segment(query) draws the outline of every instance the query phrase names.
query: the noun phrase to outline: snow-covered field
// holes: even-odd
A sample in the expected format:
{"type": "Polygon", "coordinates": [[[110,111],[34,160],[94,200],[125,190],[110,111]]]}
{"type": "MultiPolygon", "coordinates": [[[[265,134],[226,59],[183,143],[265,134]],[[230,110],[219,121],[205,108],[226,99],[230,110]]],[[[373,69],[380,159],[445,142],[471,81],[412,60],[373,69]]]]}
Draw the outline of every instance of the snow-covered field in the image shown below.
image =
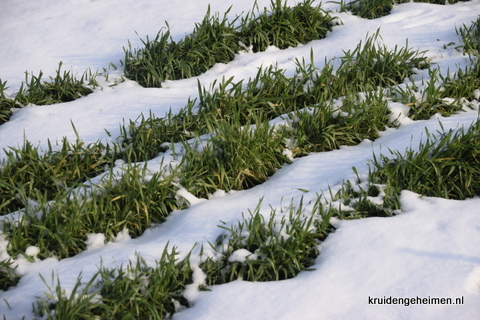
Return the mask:
{"type": "MultiPolygon", "coordinates": [[[[323,242],[313,271],[303,272],[293,279],[276,282],[258,283],[239,281],[212,287],[210,292],[190,292],[192,307],[174,314],[173,319],[480,319],[480,198],[461,201],[422,197],[404,190],[401,198],[403,213],[390,218],[373,218],[337,222],[338,229],[323,242]],[[388,297],[397,298],[444,298],[463,298],[461,305],[407,304],[369,304],[388,297]]],[[[165,88],[143,88],[129,80],[112,87],[105,83],[92,94],[72,102],[48,106],[29,106],[17,111],[10,121],[0,126],[0,158],[5,157],[4,148],[21,145],[25,139],[45,147],[48,140],[75,139],[72,122],[86,143],[102,140],[109,141],[120,135],[119,124],[152,111],[159,117],[170,109],[179,110],[186,105],[188,98],[197,96],[197,79],[206,87],[216,79],[234,76],[238,80],[255,76],[259,66],[275,63],[281,68],[295,70],[294,58],[308,58],[313,48],[316,65],[321,67],[327,59],[341,56],[379,28],[381,36],[388,47],[408,45],[423,52],[446,73],[467,65],[469,61],[456,47],[461,42],[454,28],[475,20],[480,12],[480,0],[444,6],[412,3],[395,6],[391,14],[377,20],[365,20],[346,13],[335,13],[342,22],[324,39],[286,50],[272,48],[262,53],[241,53],[230,63],[217,65],[197,78],[169,82],[165,88]]],[[[93,245],[85,252],[61,261],[52,258],[33,263],[19,259],[18,271],[22,274],[21,283],[5,292],[0,292],[0,314],[9,320],[33,318],[32,303],[47,290],[39,274],[50,282],[53,271],[65,289],[72,288],[81,272],[86,280],[95,273],[102,262],[105,267],[117,267],[140,254],[149,262],[158,259],[168,241],[185,255],[197,243],[213,242],[222,231],[218,226],[221,221],[233,225],[263,198],[261,210],[268,215],[272,208],[280,208],[304,199],[304,203],[354,177],[352,166],[362,175],[368,174],[368,161],[376,153],[417,148],[425,133],[425,128],[434,133],[442,126],[447,129],[469,126],[478,117],[478,110],[470,110],[447,118],[435,117],[426,121],[403,121],[400,128],[383,131],[381,138],[331,152],[319,153],[298,159],[280,170],[266,182],[254,188],[195,203],[187,209],[171,213],[166,222],[135,239],[124,237],[115,242],[93,245]]],[[[3,1],[0,5],[0,76],[10,87],[11,93],[18,91],[26,70],[53,76],[59,62],[81,75],[88,68],[102,72],[112,62],[120,68],[110,71],[110,81],[121,78],[122,47],[130,41],[133,47],[140,46],[139,37],[154,36],[167,20],[176,41],[192,31],[194,24],[202,19],[209,3],[213,12],[224,12],[231,6],[231,17],[251,9],[254,1],[224,0],[133,1],[95,0],[31,1],[3,1]]],[[[271,5],[269,0],[257,0],[260,7],[271,5]]],[[[323,8],[338,9],[338,4],[326,3],[323,8]]],[[[160,159],[152,159],[149,164],[153,167],[160,159]]]]}

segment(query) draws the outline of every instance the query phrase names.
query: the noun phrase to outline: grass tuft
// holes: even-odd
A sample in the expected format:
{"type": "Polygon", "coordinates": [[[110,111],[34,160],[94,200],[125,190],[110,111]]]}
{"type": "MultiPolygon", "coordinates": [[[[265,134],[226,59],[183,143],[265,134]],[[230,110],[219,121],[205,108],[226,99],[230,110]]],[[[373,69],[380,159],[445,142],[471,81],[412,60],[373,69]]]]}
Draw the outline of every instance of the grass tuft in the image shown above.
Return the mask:
{"type": "Polygon", "coordinates": [[[6,85],[7,81],[2,82],[0,78],[0,125],[8,121],[12,115],[13,114],[12,109],[16,107],[17,105],[15,101],[6,97],[5,91],[9,88],[6,85]]]}
{"type": "Polygon", "coordinates": [[[298,208],[290,207],[287,215],[279,221],[274,210],[267,221],[260,212],[260,203],[253,212],[249,212],[250,216],[231,228],[221,227],[227,231],[218,237],[216,243],[210,245],[216,253],[217,258],[207,257],[200,266],[204,271],[207,277],[206,281],[208,285],[212,285],[226,283],[240,279],[247,281],[277,281],[294,277],[301,271],[310,269],[319,253],[318,245],[327,235],[331,229],[329,221],[332,212],[325,212],[321,204],[317,200],[310,214],[305,214],[302,203],[298,208]]]}
{"type": "Polygon", "coordinates": [[[70,295],[61,289],[60,281],[58,279],[56,285],[49,286],[42,277],[49,290],[44,297],[39,297],[34,308],[35,314],[43,319],[163,319],[168,318],[179,309],[188,305],[187,301],[182,295],[186,285],[192,281],[192,272],[189,261],[189,255],[181,261],[177,261],[178,252],[174,249],[169,253],[166,247],[155,267],[148,266],[145,260],[138,255],[136,263],[131,263],[124,268],[112,269],[101,267],[88,283],[82,283],[80,275],[70,295]]]}
{"type": "MultiPolygon", "coordinates": [[[[399,4],[412,2],[412,1],[408,0],[353,0],[346,4],[344,1],[340,1],[341,7],[341,12],[349,11],[353,14],[366,19],[375,19],[380,18],[389,14],[394,6],[399,4]]],[[[412,0],[414,2],[423,3],[427,3],[441,5],[452,4],[456,3],[460,1],[469,1],[467,0],[412,0]]]]}
{"type": "Polygon", "coordinates": [[[95,79],[96,75],[91,73],[91,71],[87,71],[78,79],[69,71],[61,71],[63,63],[61,61],[54,77],[50,77],[50,81],[42,81],[43,73],[41,70],[38,76],[26,74],[25,85],[26,83],[27,88],[23,88],[23,83],[15,98],[20,104],[25,105],[31,103],[37,105],[47,105],[72,101],[77,99],[82,96],[86,96],[94,91],[90,87],[95,88],[98,85],[95,79]],[[87,80],[89,87],[85,84],[87,80]]]}
{"type": "Polygon", "coordinates": [[[467,27],[464,23],[461,28],[456,28],[457,34],[461,36],[463,43],[463,49],[465,53],[471,54],[480,55],[480,14],[475,21],[472,21],[472,24],[467,27]]]}
{"type": "Polygon", "coordinates": [[[264,12],[260,12],[257,5],[255,5],[259,14],[254,18],[251,13],[242,19],[240,35],[240,39],[247,47],[252,48],[253,52],[265,51],[270,46],[275,46],[281,49],[285,49],[289,47],[294,47],[315,40],[321,39],[325,37],[327,32],[331,30],[333,18],[328,13],[321,9],[321,4],[313,7],[313,0],[305,0],[292,7],[287,6],[287,1],[279,0],[271,0],[270,9],[264,8],[264,12]]]}
{"type": "Polygon", "coordinates": [[[11,287],[16,286],[20,279],[20,276],[15,273],[16,266],[15,268],[14,265],[14,261],[10,258],[6,258],[8,259],[1,260],[0,263],[0,290],[6,291],[7,290],[11,287]]]}
{"type": "Polygon", "coordinates": [[[249,123],[242,127],[239,123],[233,125],[226,121],[216,121],[215,126],[215,133],[209,142],[200,151],[190,144],[184,144],[186,151],[184,158],[185,166],[181,174],[181,184],[194,195],[205,198],[219,189],[228,191],[247,189],[262,183],[278,169],[283,165],[290,162],[282,152],[284,148],[284,138],[280,135],[266,122],[257,122],[249,123]]]}
{"type": "Polygon", "coordinates": [[[379,157],[374,156],[368,181],[361,183],[360,179],[356,183],[346,182],[341,191],[335,196],[352,209],[346,210],[343,214],[350,217],[381,216],[391,216],[401,209],[399,198],[401,190],[408,190],[426,196],[462,200],[480,195],[480,122],[478,122],[466,129],[452,130],[442,132],[436,137],[427,132],[427,140],[421,143],[418,151],[410,149],[404,153],[397,151],[390,151],[391,157],[383,155],[379,157]]]}

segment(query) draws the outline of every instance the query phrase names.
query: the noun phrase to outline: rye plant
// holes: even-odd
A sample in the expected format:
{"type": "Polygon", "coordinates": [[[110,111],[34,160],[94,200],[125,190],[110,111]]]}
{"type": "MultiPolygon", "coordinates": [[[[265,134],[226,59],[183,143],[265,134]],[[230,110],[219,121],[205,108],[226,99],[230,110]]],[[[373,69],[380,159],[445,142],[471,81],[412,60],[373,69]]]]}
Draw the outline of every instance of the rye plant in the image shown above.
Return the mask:
{"type": "Polygon", "coordinates": [[[204,124],[193,111],[194,101],[189,100],[187,106],[174,115],[170,110],[163,118],[158,118],[151,112],[147,118],[143,114],[135,121],[130,120],[129,126],[122,125],[120,128],[121,134],[120,138],[121,142],[120,153],[125,160],[133,163],[147,161],[158,156],[160,152],[164,152],[168,148],[168,144],[186,141],[204,132],[204,124]]]}
{"type": "Polygon", "coordinates": [[[344,11],[349,11],[356,15],[362,18],[369,19],[374,19],[382,17],[388,15],[395,4],[395,1],[391,0],[355,0],[350,2],[344,6],[344,11]]]}
{"type": "Polygon", "coordinates": [[[199,88],[199,118],[204,119],[203,122],[208,122],[209,117],[233,123],[237,121],[242,125],[248,123],[253,118],[258,119],[255,121],[268,121],[287,113],[304,107],[310,103],[305,92],[304,84],[308,79],[302,80],[298,74],[291,77],[285,76],[285,70],[279,69],[275,66],[270,66],[266,68],[260,68],[255,77],[249,79],[245,85],[243,80],[235,83],[233,77],[227,80],[223,79],[218,85],[215,82],[212,87],[216,86],[216,89],[207,90],[204,88],[199,88]]]}
{"type": "Polygon", "coordinates": [[[284,139],[281,134],[277,134],[272,126],[267,122],[259,122],[251,121],[242,127],[238,122],[234,124],[221,120],[215,120],[210,125],[215,128],[213,136],[209,142],[200,150],[193,145],[185,143],[184,167],[181,172],[181,184],[194,195],[205,198],[210,194],[219,189],[228,191],[247,189],[262,183],[284,164],[289,162],[288,158],[283,155],[284,139]]]}
{"type": "Polygon", "coordinates": [[[20,280],[20,276],[15,272],[16,267],[14,266],[14,262],[11,258],[7,258],[0,261],[0,290],[6,291],[9,288],[16,285],[19,281],[20,280]]]}
{"type": "Polygon", "coordinates": [[[42,80],[43,74],[41,70],[38,76],[26,72],[26,76],[25,80],[26,88],[22,85],[15,98],[20,104],[25,105],[30,103],[38,105],[47,105],[72,101],[89,94],[93,92],[92,88],[96,88],[97,84],[95,79],[96,75],[89,70],[84,72],[80,79],[77,79],[75,75],[73,75],[71,71],[61,71],[63,64],[61,61],[54,77],[49,77],[49,81],[42,80]]]}
{"type": "Polygon", "coordinates": [[[175,248],[170,253],[167,246],[160,259],[156,262],[154,267],[148,265],[144,259],[138,256],[135,263],[130,262],[127,266],[114,269],[102,267],[87,283],[83,283],[80,275],[70,295],[66,293],[62,288],[59,280],[55,283],[48,285],[43,277],[44,282],[47,286],[48,290],[43,297],[39,297],[34,307],[34,313],[43,319],[165,319],[172,315],[181,307],[186,307],[188,304],[182,293],[187,285],[192,282],[192,271],[189,261],[189,255],[179,262],[177,258],[178,253],[175,248]]]}
{"type": "Polygon", "coordinates": [[[126,77],[136,81],[146,87],[161,87],[161,83],[167,80],[174,80],[197,76],[211,68],[216,63],[226,63],[233,60],[234,56],[241,48],[238,42],[238,35],[234,20],[230,22],[227,18],[229,10],[221,17],[217,14],[212,15],[209,7],[203,21],[195,25],[193,32],[180,41],[176,42],[171,38],[168,22],[166,31],[161,30],[153,40],[147,38],[142,41],[144,48],[138,49],[132,49],[130,43],[128,48],[124,49],[125,53],[125,73],[126,77]]]}
{"type": "Polygon", "coordinates": [[[97,291],[94,286],[97,274],[87,283],[82,283],[82,274],[78,277],[75,285],[69,294],[62,287],[58,276],[55,284],[55,275],[52,270],[51,278],[53,283],[48,284],[45,278],[40,274],[41,279],[48,289],[48,292],[44,292],[44,296],[37,298],[36,304],[33,305],[33,311],[35,315],[45,319],[95,319],[95,315],[99,313],[105,306],[98,301],[99,296],[97,291]]]}
{"type": "Polygon", "coordinates": [[[312,0],[305,0],[292,7],[287,6],[287,1],[279,0],[271,0],[270,9],[264,8],[264,12],[260,12],[256,3],[254,9],[246,17],[242,19],[241,25],[240,38],[244,45],[251,48],[254,52],[264,51],[270,46],[275,46],[281,49],[292,47],[325,37],[327,32],[331,30],[334,18],[321,8],[321,4],[314,6],[312,0]],[[258,14],[254,17],[254,11],[256,7],[258,14]]]}
{"type": "Polygon", "coordinates": [[[464,23],[460,28],[456,28],[456,32],[461,37],[463,44],[463,51],[469,54],[474,54],[478,56],[480,53],[480,15],[474,22],[473,20],[471,26],[466,26],[464,23]]]}
{"type": "Polygon", "coordinates": [[[294,141],[293,152],[294,156],[301,156],[313,152],[317,152],[328,151],[336,149],[343,145],[355,145],[366,139],[374,140],[379,137],[379,132],[384,130],[388,127],[394,126],[389,119],[389,111],[387,107],[387,101],[382,89],[376,91],[372,91],[362,94],[351,94],[334,103],[332,101],[304,110],[290,114],[291,127],[285,129],[289,134],[292,141],[294,141]]]}
{"type": "Polygon", "coordinates": [[[437,113],[443,116],[447,117],[451,115],[467,108],[472,108],[470,101],[475,99],[475,91],[480,83],[480,65],[476,59],[473,65],[466,67],[464,70],[460,69],[452,76],[443,76],[438,69],[429,68],[429,80],[423,80],[418,85],[412,78],[409,84],[392,88],[392,94],[393,100],[400,101],[410,106],[409,117],[414,120],[427,120],[437,113]]]}
{"type": "Polygon", "coordinates": [[[125,169],[120,178],[115,173],[105,177],[102,183],[86,194],[79,191],[69,190],[65,192],[59,192],[54,198],[42,197],[37,197],[36,202],[26,206],[21,217],[15,221],[7,220],[3,221],[3,230],[9,242],[7,248],[11,256],[23,255],[27,258],[24,251],[31,246],[37,246],[40,251],[38,255],[40,259],[55,256],[60,259],[73,256],[86,249],[86,244],[89,234],[103,233],[106,241],[114,240],[119,233],[126,229],[133,238],[142,234],[148,228],[158,223],[162,223],[171,211],[180,208],[175,197],[175,188],[172,184],[173,174],[165,178],[158,174],[149,175],[144,167],[133,166],[125,169]]]}
{"type": "Polygon", "coordinates": [[[264,217],[260,212],[260,205],[237,225],[231,227],[219,226],[227,232],[218,237],[215,243],[210,245],[216,253],[215,257],[207,257],[200,267],[205,271],[207,285],[226,283],[240,279],[247,281],[277,281],[294,277],[301,271],[310,269],[319,253],[318,246],[331,230],[329,220],[333,211],[324,211],[318,199],[310,213],[305,213],[302,202],[298,208],[291,206],[283,218],[279,219],[274,209],[268,218],[264,217]]]}
{"type": "MultiPolygon", "coordinates": [[[[345,4],[343,0],[340,3],[342,12],[349,11],[358,16],[362,18],[369,19],[375,19],[380,18],[389,14],[394,6],[399,4],[411,2],[410,0],[354,0],[345,4]]],[[[429,3],[434,4],[443,5],[447,4],[452,4],[456,3],[460,1],[469,1],[467,0],[413,0],[413,2],[429,3]]]]}
{"type": "Polygon", "coordinates": [[[187,300],[182,295],[186,285],[192,283],[192,271],[189,260],[189,255],[179,262],[177,258],[178,253],[175,248],[170,253],[167,246],[154,267],[149,266],[140,256],[135,263],[130,263],[126,268],[114,269],[103,268],[99,271],[100,279],[98,284],[101,288],[100,293],[104,307],[99,315],[103,319],[163,319],[175,313],[179,308],[188,306],[187,300]]]}
{"type": "Polygon", "coordinates": [[[12,109],[16,107],[16,103],[15,100],[10,99],[6,96],[5,92],[8,88],[6,85],[7,81],[1,81],[1,78],[0,81],[0,125],[8,121],[10,118],[12,114],[12,109]]]}
{"type": "Polygon", "coordinates": [[[54,198],[57,193],[79,186],[87,180],[104,172],[106,167],[114,165],[115,154],[110,147],[99,142],[86,145],[77,135],[77,139],[74,143],[70,143],[64,138],[58,146],[49,142],[47,151],[41,150],[26,140],[21,148],[12,148],[5,153],[7,157],[0,168],[0,216],[24,208],[30,200],[46,197],[50,199],[54,198]]]}
{"type": "Polygon", "coordinates": [[[391,51],[383,44],[379,28],[374,35],[366,37],[364,43],[360,42],[355,49],[345,52],[345,56],[341,58],[341,64],[337,72],[337,76],[341,78],[345,83],[352,83],[357,89],[361,89],[364,84],[368,83],[374,87],[378,86],[387,87],[401,83],[415,72],[415,69],[423,69],[428,67],[428,62],[423,52],[409,48],[407,40],[405,47],[401,47],[395,46],[391,51]]]}

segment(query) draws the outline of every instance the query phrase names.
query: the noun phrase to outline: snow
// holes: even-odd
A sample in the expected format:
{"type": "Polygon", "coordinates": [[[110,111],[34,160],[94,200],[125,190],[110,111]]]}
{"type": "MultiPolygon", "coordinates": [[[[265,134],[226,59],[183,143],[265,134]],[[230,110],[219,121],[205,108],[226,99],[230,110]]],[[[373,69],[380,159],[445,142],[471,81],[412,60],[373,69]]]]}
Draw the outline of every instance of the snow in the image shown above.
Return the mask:
{"type": "MultiPolygon", "coordinates": [[[[185,296],[193,305],[174,314],[173,319],[476,319],[480,317],[480,198],[461,201],[422,197],[404,190],[401,197],[403,213],[390,218],[370,218],[352,221],[335,221],[336,230],[323,243],[313,271],[302,272],[295,278],[278,282],[258,283],[239,281],[211,287],[209,292],[199,292],[197,288],[205,279],[198,267],[194,273],[194,284],[186,288],[185,296]],[[409,298],[464,298],[464,305],[398,304],[369,304],[369,298],[409,298]]],[[[45,148],[49,139],[54,142],[66,137],[73,142],[76,138],[72,122],[84,142],[111,141],[120,135],[120,125],[152,112],[158,116],[184,108],[188,99],[197,97],[197,78],[207,89],[215,79],[234,76],[237,81],[255,76],[258,67],[276,63],[293,74],[295,58],[308,60],[312,48],[319,68],[328,60],[341,56],[379,28],[383,41],[390,48],[406,45],[422,51],[446,73],[468,65],[468,58],[455,49],[459,41],[454,28],[475,20],[480,11],[480,0],[445,6],[411,3],[395,6],[390,15],[376,20],[365,20],[346,13],[336,13],[342,22],[324,39],[286,50],[271,48],[261,53],[241,53],[230,63],[217,65],[200,77],[168,82],[164,89],[144,89],[129,79],[110,88],[107,83],[90,95],[72,102],[48,106],[30,106],[17,111],[10,121],[0,126],[0,159],[5,156],[4,149],[21,145],[25,138],[45,148]]],[[[64,289],[72,289],[80,273],[86,281],[100,266],[117,267],[136,258],[137,252],[150,263],[159,258],[168,242],[186,256],[195,244],[213,243],[222,232],[218,226],[221,222],[228,226],[242,219],[242,214],[254,209],[262,198],[261,213],[268,216],[272,208],[282,208],[289,204],[314,201],[317,194],[338,189],[342,181],[356,178],[351,167],[356,167],[360,175],[368,175],[368,161],[381,153],[388,154],[388,149],[403,151],[411,147],[415,149],[425,137],[425,128],[431,133],[469,125],[478,118],[478,110],[469,110],[447,118],[437,116],[425,121],[412,121],[404,116],[408,109],[400,103],[389,103],[401,126],[397,129],[387,129],[378,140],[297,159],[280,170],[265,183],[249,190],[234,192],[217,191],[207,200],[198,199],[182,188],[178,195],[191,203],[188,209],[173,212],[164,223],[148,230],[139,238],[131,239],[126,230],[118,235],[116,241],[105,244],[103,234],[88,235],[88,250],[71,258],[58,261],[54,258],[32,262],[24,258],[16,260],[22,279],[17,286],[0,294],[0,314],[7,319],[33,319],[32,304],[48,290],[38,274],[51,283],[59,279],[64,289]]],[[[59,62],[79,75],[89,68],[101,72],[112,62],[120,68],[110,71],[110,81],[120,80],[122,73],[120,61],[129,40],[134,48],[141,44],[137,35],[154,37],[168,20],[174,39],[178,40],[193,29],[194,23],[202,19],[209,3],[213,12],[224,12],[232,5],[229,18],[252,9],[253,1],[227,0],[201,1],[197,0],[159,1],[137,0],[65,0],[61,2],[20,0],[3,2],[0,12],[0,74],[2,81],[7,80],[12,94],[18,89],[26,71],[53,76],[59,62]]],[[[161,157],[148,161],[148,168],[154,172],[160,168],[161,157]]],[[[231,259],[240,261],[252,253],[239,250],[231,259]]],[[[39,248],[29,247],[25,255],[35,258],[39,248]]],[[[0,259],[5,256],[6,241],[0,239],[0,259]]],[[[260,9],[271,4],[269,0],[257,0],[260,9]]],[[[326,2],[324,8],[337,9],[338,5],[326,2]]],[[[415,78],[420,79],[426,73],[419,73],[415,78]]]]}

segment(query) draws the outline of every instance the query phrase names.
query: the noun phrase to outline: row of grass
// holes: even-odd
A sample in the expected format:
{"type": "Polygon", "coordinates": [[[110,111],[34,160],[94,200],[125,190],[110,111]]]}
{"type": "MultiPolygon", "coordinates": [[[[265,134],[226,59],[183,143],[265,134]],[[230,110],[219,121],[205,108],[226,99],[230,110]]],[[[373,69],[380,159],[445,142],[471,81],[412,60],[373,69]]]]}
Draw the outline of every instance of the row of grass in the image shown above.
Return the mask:
{"type": "Polygon", "coordinates": [[[200,75],[211,68],[216,63],[227,63],[233,60],[236,53],[248,49],[254,52],[263,51],[269,46],[275,46],[281,49],[292,47],[325,37],[327,32],[331,30],[333,18],[318,5],[313,7],[313,0],[305,0],[292,7],[287,6],[286,1],[278,0],[272,0],[270,7],[261,13],[256,3],[253,10],[242,17],[238,16],[233,20],[229,21],[227,17],[229,10],[221,18],[219,14],[211,15],[209,8],[202,22],[196,24],[193,32],[178,42],[174,41],[171,37],[168,23],[166,31],[161,30],[153,40],[147,38],[142,41],[144,48],[132,49],[130,44],[125,50],[125,71],[126,77],[133,80],[146,87],[161,87],[163,81],[182,79],[200,75]]]}

